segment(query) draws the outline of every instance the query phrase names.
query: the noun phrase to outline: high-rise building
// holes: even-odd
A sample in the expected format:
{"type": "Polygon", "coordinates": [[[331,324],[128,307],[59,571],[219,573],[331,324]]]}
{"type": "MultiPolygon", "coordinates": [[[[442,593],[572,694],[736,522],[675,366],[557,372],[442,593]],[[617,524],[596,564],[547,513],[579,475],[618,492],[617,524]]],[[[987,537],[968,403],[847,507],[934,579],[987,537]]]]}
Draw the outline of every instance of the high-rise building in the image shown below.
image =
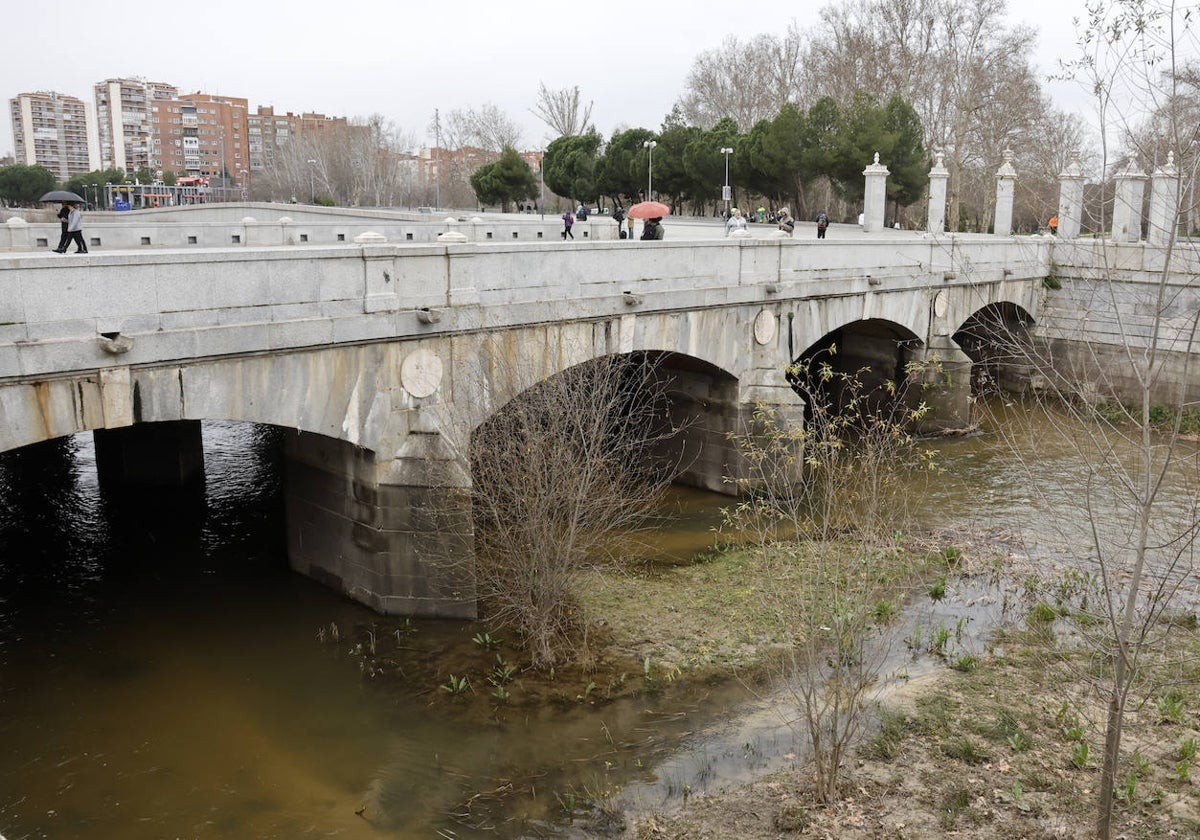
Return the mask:
{"type": "Polygon", "coordinates": [[[151,161],[155,158],[151,118],[152,102],[159,100],[178,99],[178,90],[173,86],[141,79],[124,78],[104,80],[94,86],[101,169],[116,168],[132,173],[143,167],[154,170],[151,161]]]}
{"type": "Polygon", "coordinates": [[[52,91],[42,91],[33,93],[22,93],[9,100],[14,142],[14,155],[17,162],[27,165],[38,165],[47,168],[62,182],[76,175],[84,174],[93,169],[89,154],[89,137],[86,107],[82,100],[52,91]]]}

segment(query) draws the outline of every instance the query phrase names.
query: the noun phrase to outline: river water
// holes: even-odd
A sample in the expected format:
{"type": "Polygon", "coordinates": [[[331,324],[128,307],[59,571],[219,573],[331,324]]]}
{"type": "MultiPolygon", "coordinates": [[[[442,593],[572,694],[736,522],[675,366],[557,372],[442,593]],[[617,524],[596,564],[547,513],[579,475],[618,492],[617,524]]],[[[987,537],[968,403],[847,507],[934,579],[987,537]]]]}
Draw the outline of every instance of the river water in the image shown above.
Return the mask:
{"type": "MultiPolygon", "coordinates": [[[[585,799],[651,808],[795,759],[798,745],[771,698],[757,698],[735,682],[717,688],[690,686],[592,708],[548,709],[495,721],[458,715],[426,686],[381,685],[365,678],[347,642],[332,642],[330,627],[369,626],[377,616],[288,570],[283,539],[277,435],[271,428],[207,422],[203,498],[162,495],[121,500],[99,490],[89,434],[0,456],[0,835],[6,838],[376,838],[589,836],[567,813],[585,799]]],[[[1028,473],[987,436],[940,441],[944,473],[921,503],[942,523],[1016,533],[1052,518],[1036,497],[1028,473]]],[[[660,538],[664,551],[679,558],[710,546],[723,497],[679,490],[672,501],[681,516],[660,538]]],[[[453,622],[426,621],[416,627],[424,645],[462,647],[479,628],[453,622]]],[[[1034,459],[1033,469],[1060,476],[1076,468],[1064,446],[1056,457],[1034,459]]],[[[1061,520],[1026,541],[1052,555],[1061,520]]],[[[953,619],[955,606],[944,602],[909,621],[953,619]]],[[[962,605],[988,603],[986,593],[965,589],[957,594],[962,605]]]]}

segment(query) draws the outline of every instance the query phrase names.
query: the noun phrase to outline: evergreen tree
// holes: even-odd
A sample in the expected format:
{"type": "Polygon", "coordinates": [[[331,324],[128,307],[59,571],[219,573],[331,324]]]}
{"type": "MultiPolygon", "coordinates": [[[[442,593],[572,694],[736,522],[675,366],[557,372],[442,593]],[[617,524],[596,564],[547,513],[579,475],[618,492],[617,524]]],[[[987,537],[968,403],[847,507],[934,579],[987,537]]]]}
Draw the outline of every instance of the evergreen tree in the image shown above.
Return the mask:
{"type": "Polygon", "coordinates": [[[538,182],[531,168],[512,147],[505,147],[496,161],[481,167],[470,176],[470,183],[481,205],[498,204],[502,211],[507,211],[509,203],[523,200],[535,194],[538,188],[538,182]]]}
{"type": "Polygon", "coordinates": [[[592,131],[584,135],[568,135],[560,137],[550,143],[543,158],[544,183],[556,194],[589,203],[593,202],[599,196],[595,171],[602,139],[598,133],[592,131]]]}

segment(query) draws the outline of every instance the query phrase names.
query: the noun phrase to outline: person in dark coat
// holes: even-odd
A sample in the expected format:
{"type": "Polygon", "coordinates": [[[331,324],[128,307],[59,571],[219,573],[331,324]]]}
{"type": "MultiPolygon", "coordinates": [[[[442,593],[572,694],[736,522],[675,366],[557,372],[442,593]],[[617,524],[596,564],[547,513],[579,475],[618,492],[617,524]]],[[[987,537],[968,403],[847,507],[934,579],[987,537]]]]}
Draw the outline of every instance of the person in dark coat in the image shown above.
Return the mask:
{"type": "Polygon", "coordinates": [[[68,220],[70,211],[70,207],[67,202],[63,202],[59,210],[56,214],[60,221],[60,239],[58,244],[54,251],[60,254],[66,253],[67,247],[71,239],[68,229],[68,220]]]}
{"type": "Polygon", "coordinates": [[[665,231],[661,223],[662,217],[654,217],[646,220],[641,238],[644,241],[663,240],[665,231]]]}

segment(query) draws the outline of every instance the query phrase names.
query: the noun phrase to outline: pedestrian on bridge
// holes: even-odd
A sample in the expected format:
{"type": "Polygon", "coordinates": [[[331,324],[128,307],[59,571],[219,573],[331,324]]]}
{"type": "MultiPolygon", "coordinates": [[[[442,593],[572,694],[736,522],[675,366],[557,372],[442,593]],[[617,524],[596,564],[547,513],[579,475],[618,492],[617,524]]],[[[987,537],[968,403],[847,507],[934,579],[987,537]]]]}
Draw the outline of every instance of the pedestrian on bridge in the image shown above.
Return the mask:
{"type": "MultiPolygon", "coordinates": [[[[83,237],[82,228],[82,215],[78,203],[72,203],[67,222],[67,228],[70,239],[77,246],[75,253],[89,253],[83,237]]],[[[61,253],[65,253],[65,249],[61,253]]]]}
{"type": "MultiPolygon", "coordinates": [[[[817,239],[824,239],[826,235],[826,231],[829,224],[829,218],[825,211],[821,211],[816,218],[817,228],[817,239]]],[[[860,214],[860,225],[863,224],[863,214],[860,214]]]]}
{"type": "Polygon", "coordinates": [[[572,229],[575,220],[570,210],[569,210],[563,214],[562,218],[564,225],[564,229],[562,233],[562,239],[565,240],[568,238],[574,239],[572,229]]]}
{"type": "Polygon", "coordinates": [[[736,208],[732,208],[731,215],[726,224],[726,236],[739,231],[745,231],[747,228],[747,222],[740,209],[736,208]]]}
{"type": "Polygon", "coordinates": [[[71,239],[68,229],[68,223],[70,211],[70,204],[67,202],[62,202],[60,209],[56,214],[60,221],[60,240],[54,252],[62,254],[65,253],[71,239]]]}

